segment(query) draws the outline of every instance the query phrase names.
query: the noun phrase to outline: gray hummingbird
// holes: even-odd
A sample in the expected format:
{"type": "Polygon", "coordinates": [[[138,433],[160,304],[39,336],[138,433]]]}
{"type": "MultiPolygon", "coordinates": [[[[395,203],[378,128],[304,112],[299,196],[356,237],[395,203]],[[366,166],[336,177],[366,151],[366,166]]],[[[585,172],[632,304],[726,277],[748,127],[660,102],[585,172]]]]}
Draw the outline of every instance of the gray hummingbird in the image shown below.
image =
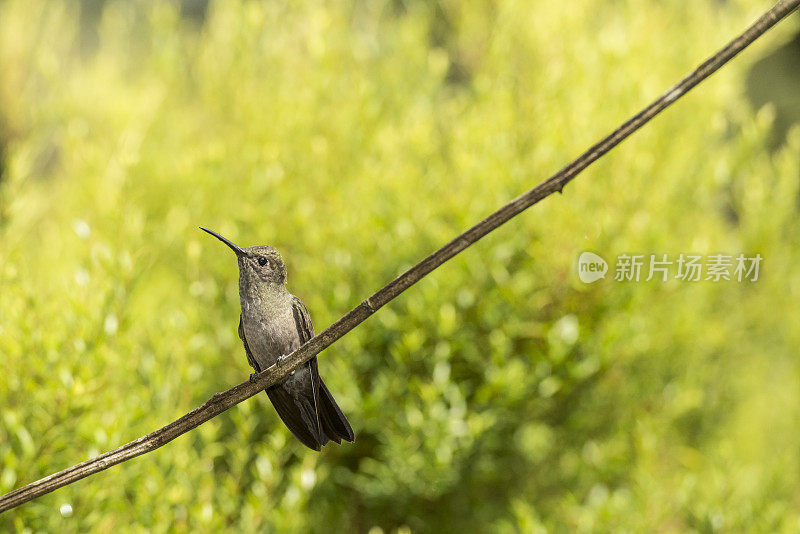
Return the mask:
{"type": "MultiPolygon", "coordinates": [[[[257,373],[279,362],[315,335],[308,310],[300,299],[286,289],[287,271],[280,254],[274,247],[262,245],[242,248],[214,231],[199,227],[220,240],[233,250],[237,257],[239,270],[239,290],[241,309],[238,333],[243,343],[249,363],[257,373]]],[[[354,441],[354,433],[348,421],[319,375],[317,360],[315,356],[297,369],[282,383],[266,388],[266,392],[283,422],[304,445],[318,452],[328,441],[354,441]]]]}

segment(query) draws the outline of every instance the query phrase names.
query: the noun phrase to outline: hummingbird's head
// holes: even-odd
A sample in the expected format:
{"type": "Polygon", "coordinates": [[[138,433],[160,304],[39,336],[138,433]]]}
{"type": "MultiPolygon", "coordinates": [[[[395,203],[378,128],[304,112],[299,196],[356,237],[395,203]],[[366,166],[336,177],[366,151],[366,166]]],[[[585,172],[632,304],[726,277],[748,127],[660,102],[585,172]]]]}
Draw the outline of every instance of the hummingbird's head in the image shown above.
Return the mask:
{"type": "Polygon", "coordinates": [[[287,274],[285,265],[279,252],[273,246],[261,245],[244,248],[240,247],[221,235],[206,228],[199,228],[216,237],[233,250],[237,256],[240,274],[240,280],[244,279],[249,284],[260,282],[265,283],[286,283],[287,274]]]}
{"type": "Polygon", "coordinates": [[[263,282],[286,283],[287,274],[285,265],[280,254],[276,248],[266,245],[259,245],[243,249],[246,254],[238,255],[238,258],[240,271],[246,269],[256,277],[263,282]]]}

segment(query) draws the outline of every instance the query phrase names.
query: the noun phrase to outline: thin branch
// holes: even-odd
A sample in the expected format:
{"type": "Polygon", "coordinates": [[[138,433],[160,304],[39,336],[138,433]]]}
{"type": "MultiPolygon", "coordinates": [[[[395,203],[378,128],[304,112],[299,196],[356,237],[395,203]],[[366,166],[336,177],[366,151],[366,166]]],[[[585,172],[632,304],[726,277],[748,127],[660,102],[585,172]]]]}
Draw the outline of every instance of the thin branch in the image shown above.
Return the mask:
{"type": "Polygon", "coordinates": [[[279,367],[273,366],[260,373],[253,382],[244,382],[223,392],[214,394],[207,402],[166,426],[136,440],[6,494],[0,498],[0,512],[8,510],[63,486],[160,447],[264,389],[285,379],[290,372],[319,353],[422,278],[488,233],[494,230],[529,207],[555,192],[561,192],[566,185],[585,168],[644,125],[655,116],[717,70],[800,5],[800,0],[780,0],[742,33],[650,104],[554,175],[493,213],[446,244],[382,288],[290,355],[279,367]]]}

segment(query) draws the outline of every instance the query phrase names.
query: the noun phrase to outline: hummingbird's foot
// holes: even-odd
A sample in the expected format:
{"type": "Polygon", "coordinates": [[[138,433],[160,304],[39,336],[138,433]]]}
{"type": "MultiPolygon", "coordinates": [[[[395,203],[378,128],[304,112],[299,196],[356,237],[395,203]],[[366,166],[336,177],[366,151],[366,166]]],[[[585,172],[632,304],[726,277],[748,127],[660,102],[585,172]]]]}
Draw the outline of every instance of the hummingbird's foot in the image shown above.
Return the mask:
{"type": "Polygon", "coordinates": [[[258,373],[251,373],[249,377],[249,380],[251,383],[255,382],[257,374],[258,373]]]}

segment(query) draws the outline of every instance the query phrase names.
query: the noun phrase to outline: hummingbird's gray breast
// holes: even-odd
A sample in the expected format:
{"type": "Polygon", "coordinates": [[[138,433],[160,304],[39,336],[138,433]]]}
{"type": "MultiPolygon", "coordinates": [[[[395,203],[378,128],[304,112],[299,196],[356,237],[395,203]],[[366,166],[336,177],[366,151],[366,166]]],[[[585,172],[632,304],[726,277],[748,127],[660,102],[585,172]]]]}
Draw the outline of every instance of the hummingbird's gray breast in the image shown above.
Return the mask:
{"type": "Polygon", "coordinates": [[[277,358],[290,353],[300,347],[300,339],[289,301],[284,305],[280,302],[267,302],[257,297],[255,299],[249,298],[242,299],[242,321],[246,339],[253,357],[263,370],[276,363],[277,358]]]}

